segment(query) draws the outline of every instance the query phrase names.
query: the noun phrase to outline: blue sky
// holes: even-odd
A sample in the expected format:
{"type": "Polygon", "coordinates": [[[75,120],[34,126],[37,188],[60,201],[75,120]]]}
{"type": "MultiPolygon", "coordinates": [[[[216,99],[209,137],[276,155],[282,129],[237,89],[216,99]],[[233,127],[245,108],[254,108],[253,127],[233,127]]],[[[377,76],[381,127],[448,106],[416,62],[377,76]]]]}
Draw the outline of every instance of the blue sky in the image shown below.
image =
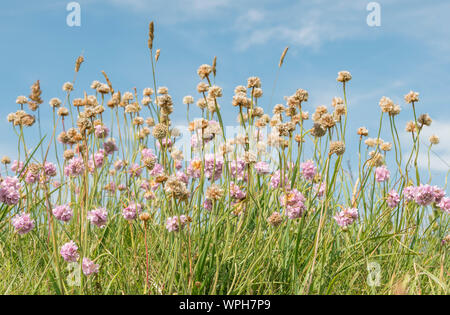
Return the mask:
{"type": "MultiPolygon", "coordinates": [[[[245,83],[248,76],[260,76],[265,93],[261,103],[267,111],[280,55],[285,46],[290,47],[279,77],[273,100],[277,103],[283,103],[283,96],[293,94],[298,87],[308,90],[311,97],[305,108],[311,112],[318,105],[330,105],[333,96],[342,96],[341,87],[335,80],[338,70],[348,70],[354,75],[348,90],[350,124],[348,134],[352,135],[358,126],[365,125],[374,137],[380,111],[377,101],[386,95],[402,106],[403,110],[398,120],[402,131],[406,122],[412,119],[412,109],[404,103],[403,96],[412,89],[420,93],[419,113],[428,113],[435,121],[425,132],[425,137],[435,133],[441,137],[441,143],[433,150],[450,164],[450,92],[450,21],[447,17],[450,12],[450,1],[432,1],[400,0],[378,1],[381,8],[381,26],[369,27],[366,22],[368,1],[356,0],[339,1],[201,0],[107,0],[78,1],[81,7],[81,27],[69,27],[66,23],[68,1],[4,1],[0,13],[0,34],[2,45],[0,64],[2,72],[0,90],[3,94],[0,115],[5,120],[0,126],[0,153],[14,156],[15,136],[5,118],[8,113],[16,110],[15,98],[19,95],[29,95],[29,88],[35,80],[40,79],[44,99],[42,121],[49,121],[48,100],[53,97],[64,98],[62,83],[72,80],[75,58],[83,52],[86,60],[81,69],[74,94],[80,97],[85,89],[90,94],[89,84],[94,80],[104,81],[101,70],[107,72],[114,86],[126,91],[136,87],[139,91],[152,84],[150,63],[147,41],[149,21],[154,20],[156,30],[154,46],[162,50],[158,66],[158,86],[167,86],[178,107],[184,111],[176,111],[173,119],[182,121],[185,117],[182,97],[190,93],[196,97],[195,87],[199,80],[196,70],[199,65],[212,62],[214,55],[218,58],[218,73],[216,83],[225,89],[221,104],[225,120],[231,124],[235,123],[235,112],[230,103],[234,87],[245,83]]],[[[432,155],[432,166],[437,174],[445,174],[449,167],[432,155]]]]}

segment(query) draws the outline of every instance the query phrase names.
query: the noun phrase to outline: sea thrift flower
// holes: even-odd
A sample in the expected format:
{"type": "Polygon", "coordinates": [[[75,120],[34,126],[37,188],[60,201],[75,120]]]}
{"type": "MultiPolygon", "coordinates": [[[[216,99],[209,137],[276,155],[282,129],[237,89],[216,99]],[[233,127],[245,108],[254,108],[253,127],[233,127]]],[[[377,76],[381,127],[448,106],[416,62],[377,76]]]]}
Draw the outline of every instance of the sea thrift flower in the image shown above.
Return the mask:
{"type": "Polygon", "coordinates": [[[68,262],[75,262],[78,260],[79,256],[78,251],[78,247],[73,240],[69,242],[64,244],[61,248],[60,253],[64,260],[68,262]]]}
{"type": "Polygon", "coordinates": [[[212,200],[210,199],[205,199],[203,203],[203,206],[206,210],[211,211],[212,209],[212,200]]]}
{"type": "Polygon", "coordinates": [[[262,175],[269,174],[270,172],[269,164],[265,162],[261,161],[262,162],[257,162],[254,166],[255,169],[258,174],[262,175]]]}
{"type": "Polygon", "coordinates": [[[318,198],[322,198],[325,192],[326,186],[326,184],[324,182],[319,185],[318,183],[313,186],[313,189],[315,193],[316,193],[318,198]]]}
{"type": "MultiPolygon", "coordinates": [[[[270,184],[271,188],[276,188],[280,187],[281,181],[281,177],[279,169],[278,171],[276,171],[272,174],[270,184]]],[[[284,184],[287,184],[288,182],[288,178],[286,173],[285,175],[284,184]]]]}
{"type": "Polygon", "coordinates": [[[7,177],[1,182],[0,187],[0,202],[4,203],[8,205],[14,205],[18,203],[20,198],[20,190],[21,186],[17,177],[7,177]]]}
{"type": "Polygon", "coordinates": [[[317,169],[314,165],[314,162],[312,161],[307,161],[305,162],[300,164],[300,168],[302,169],[302,174],[304,178],[308,181],[312,181],[316,175],[317,169]]]}
{"type": "Polygon", "coordinates": [[[94,132],[96,137],[102,139],[103,139],[107,137],[109,133],[109,129],[106,126],[102,125],[96,125],[94,128],[94,132]]]}
{"type": "Polygon", "coordinates": [[[376,179],[377,182],[383,182],[389,179],[390,177],[390,173],[388,169],[384,166],[379,166],[381,167],[377,167],[375,171],[376,179]]]}
{"type": "Polygon", "coordinates": [[[280,200],[281,204],[285,207],[287,216],[291,219],[299,218],[303,213],[306,208],[304,202],[305,202],[305,198],[297,189],[293,189],[289,191],[280,196],[280,200]]]}
{"type": "Polygon", "coordinates": [[[213,181],[217,180],[221,177],[222,173],[223,162],[223,158],[217,155],[212,154],[208,154],[205,156],[205,160],[204,173],[208,180],[213,180],[213,181]]]}
{"type": "Polygon", "coordinates": [[[240,200],[245,198],[246,196],[245,192],[242,191],[238,185],[237,185],[233,182],[231,182],[230,185],[230,194],[233,198],[238,199],[240,200]]]}
{"type": "Polygon", "coordinates": [[[391,190],[388,194],[387,199],[387,203],[389,207],[393,209],[394,208],[398,205],[400,201],[400,197],[398,193],[394,190],[391,190]]]}
{"type": "Polygon", "coordinates": [[[74,177],[81,175],[83,173],[85,168],[83,159],[80,157],[75,157],[70,160],[69,159],[68,165],[65,166],[64,171],[65,176],[74,177]]]}
{"type": "Polygon", "coordinates": [[[232,178],[235,178],[239,180],[243,180],[244,176],[244,172],[246,167],[245,161],[239,158],[238,159],[230,161],[230,170],[232,178]]]}
{"type": "Polygon", "coordinates": [[[56,218],[57,219],[61,221],[66,222],[70,221],[73,215],[73,211],[72,210],[68,204],[66,204],[64,205],[56,206],[52,211],[53,214],[56,218]]]}
{"type": "Polygon", "coordinates": [[[14,160],[11,166],[11,170],[16,173],[20,173],[23,170],[24,166],[24,162],[15,160],[15,162],[14,160]]]}
{"type": "Polygon", "coordinates": [[[28,184],[32,184],[36,183],[39,179],[40,177],[38,173],[35,173],[28,171],[25,177],[25,182],[28,184]]]}
{"type": "Polygon", "coordinates": [[[450,214],[450,198],[448,197],[443,197],[437,205],[439,208],[449,214],[450,214]]]}
{"type": "Polygon", "coordinates": [[[185,215],[181,215],[181,216],[178,217],[178,216],[169,217],[166,222],[166,227],[169,232],[178,231],[185,226],[185,225],[188,221],[188,219],[185,215]]]}
{"type": "Polygon", "coordinates": [[[333,217],[336,221],[339,226],[343,227],[347,227],[347,226],[352,224],[358,217],[358,209],[354,208],[346,208],[333,217]]]}
{"type": "Polygon", "coordinates": [[[87,276],[88,276],[94,273],[98,273],[99,271],[99,265],[94,263],[94,262],[89,259],[85,257],[84,256],[82,263],[82,267],[83,273],[87,276]]]}
{"type": "Polygon", "coordinates": [[[115,153],[113,152],[118,151],[118,148],[116,144],[114,139],[109,139],[103,143],[103,147],[105,151],[105,153],[109,155],[115,153]]]}
{"type": "Polygon", "coordinates": [[[164,174],[164,170],[163,166],[158,163],[157,162],[152,170],[151,169],[150,175],[156,177],[157,177],[164,174]]]}
{"type": "Polygon", "coordinates": [[[427,206],[431,204],[436,201],[435,189],[434,187],[427,184],[425,185],[421,184],[420,186],[416,187],[414,197],[414,201],[418,204],[422,206],[427,206]]]}
{"type": "Polygon", "coordinates": [[[192,159],[187,169],[187,173],[190,177],[195,178],[200,178],[201,174],[202,162],[200,159],[192,159]]]}
{"type": "Polygon", "coordinates": [[[87,216],[90,222],[98,227],[103,227],[106,225],[107,221],[107,216],[108,214],[105,208],[98,208],[91,211],[89,211],[87,216]]]}
{"type": "Polygon", "coordinates": [[[416,188],[417,187],[412,186],[408,186],[403,189],[403,195],[406,201],[410,201],[414,199],[416,188]]]}
{"type": "Polygon", "coordinates": [[[144,169],[140,167],[139,164],[134,163],[129,169],[128,172],[132,177],[139,177],[141,174],[143,170],[144,169]]]}
{"type": "Polygon", "coordinates": [[[26,213],[21,213],[23,214],[19,214],[12,218],[12,223],[17,233],[22,235],[27,233],[33,229],[35,225],[34,224],[34,220],[31,219],[30,215],[26,213]]]}
{"type": "Polygon", "coordinates": [[[50,162],[45,162],[44,167],[44,173],[46,176],[53,177],[57,175],[57,170],[56,165],[50,162]]]}
{"type": "Polygon", "coordinates": [[[135,219],[137,216],[138,213],[139,215],[142,211],[142,206],[138,203],[131,203],[129,206],[123,209],[122,214],[125,219],[130,221],[135,219]]]}
{"type": "Polygon", "coordinates": [[[270,225],[275,226],[279,226],[282,222],[282,217],[278,212],[274,212],[275,213],[271,213],[273,214],[269,216],[267,220],[270,225]]]}

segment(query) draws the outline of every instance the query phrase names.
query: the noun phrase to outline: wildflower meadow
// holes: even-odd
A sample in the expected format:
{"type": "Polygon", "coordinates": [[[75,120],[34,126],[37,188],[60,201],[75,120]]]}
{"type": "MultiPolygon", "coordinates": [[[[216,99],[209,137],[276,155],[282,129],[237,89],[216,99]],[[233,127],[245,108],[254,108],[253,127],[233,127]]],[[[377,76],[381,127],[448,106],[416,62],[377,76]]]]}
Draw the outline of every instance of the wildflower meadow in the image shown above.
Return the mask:
{"type": "MultiPolygon", "coordinates": [[[[366,117],[377,120],[378,129],[368,130],[362,120],[358,130],[347,128],[352,115],[347,98],[357,77],[352,77],[350,68],[338,73],[334,82],[342,92],[325,105],[308,104],[309,92],[300,86],[282,99],[270,98],[272,82],[263,82],[257,75],[235,85],[233,98],[225,100],[220,82],[219,60],[213,57],[197,68],[198,86],[182,99],[171,98],[171,87],[159,86],[157,67],[161,52],[156,46],[155,24],[151,21],[148,32],[148,67],[152,84],[143,90],[122,90],[109,76],[106,68],[90,86],[77,85],[77,75],[90,65],[81,54],[75,61],[73,79],[63,84],[60,98],[48,96],[37,81],[12,103],[3,103],[11,112],[2,123],[10,126],[8,137],[14,137],[16,156],[3,156],[1,162],[0,205],[0,294],[19,294],[117,295],[126,294],[159,295],[198,295],[385,294],[449,294],[448,259],[450,198],[447,194],[447,174],[441,183],[432,182],[431,173],[419,168],[420,152],[429,153],[446,135],[423,136],[422,132],[433,123],[418,92],[405,90],[401,105],[380,94],[379,104],[367,104],[379,108],[379,117],[366,117]],[[404,150],[405,139],[398,134],[406,130],[411,150],[404,150]],[[344,160],[350,153],[354,158],[351,173],[344,160]],[[223,120],[223,112],[233,113],[234,121],[223,120]],[[172,120],[175,113],[184,118],[184,123],[172,120]],[[40,119],[43,112],[51,113],[51,120],[40,119]],[[401,116],[409,121],[406,125],[397,122],[401,116]],[[358,147],[350,147],[349,139],[353,139],[358,147]]],[[[280,55],[278,69],[283,67],[290,51],[287,47],[280,55]]]]}

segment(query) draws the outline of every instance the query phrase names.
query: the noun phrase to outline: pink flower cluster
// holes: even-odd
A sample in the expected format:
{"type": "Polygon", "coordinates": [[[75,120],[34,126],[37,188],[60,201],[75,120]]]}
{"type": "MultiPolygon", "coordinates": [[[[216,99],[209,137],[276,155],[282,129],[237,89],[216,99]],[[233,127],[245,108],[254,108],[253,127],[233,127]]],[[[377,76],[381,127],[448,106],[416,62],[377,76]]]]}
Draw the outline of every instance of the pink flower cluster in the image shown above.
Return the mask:
{"type": "Polygon", "coordinates": [[[52,211],[53,214],[56,218],[57,219],[61,221],[66,222],[70,221],[73,215],[73,211],[72,210],[68,204],[63,204],[65,205],[60,205],[54,208],[52,211]]]}
{"type": "Polygon", "coordinates": [[[390,177],[390,173],[388,169],[383,165],[384,166],[377,167],[375,171],[376,181],[379,182],[383,182],[389,179],[390,177]]]}
{"type": "Polygon", "coordinates": [[[404,188],[403,193],[404,197],[406,201],[410,201],[414,200],[417,204],[422,206],[426,206],[430,205],[434,203],[439,204],[446,195],[443,189],[436,186],[432,186],[427,184],[422,184],[418,186],[408,186],[404,188]]]}
{"type": "Polygon", "coordinates": [[[306,208],[304,202],[305,202],[305,198],[297,189],[293,189],[285,193],[280,196],[280,201],[286,210],[286,212],[287,216],[291,219],[300,218],[306,208]]]}
{"type": "Polygon", "coordinates": [[[224,162],[222,157],[218,155],[211,154],[207,154],[205,157],[204,173],[208,180],[216,181],[217,180],[221,177],[222,173],[223,165],[224,162]]]}
{"type": "Polygon", "coordinates": [[[34,219],[33,221],[28,213],[21,213],[23,214],[19,214],[12,218],[12,223],[17,233],[22,235],[27,233],[33,229],[35,225],[34,224],[34,219]]]}
{"type": "Polygon", "coordinates": [[[244,178],[244,173],[246,166],[246,165],[245,161],[239,158],[236,159],[231,161],[230,162],[230,170],[232,178],[239,180],[243,180],[244,178]]]}
{"type": "Polygon", "coordinates": [[[352,224],[358,217],[358,209],[354,208],[346,208],[333,217],[336,221],[338,225],[342,227],[346,227],[352,224]]]}
{"type": "Polygon", "coordinates": [[[8,205],[14,205],[18,203],[20,198],[20,190],[21,186],[17,177],[7,177],[1,182],[0,187],[0,202],[4,203],[8,205]]]}
{"type": "Polygon", "coordinates": [[[313,161],[309,160],[300,164],[300,167],[302,171],[302,176],[308,181],[312,181],[314,178],[317,172],[317,168],[315,166],[313,161]]]}
{"type": "Polygon", "coordinates": [[[13,161],[13,162],[11,166],[11,170],[16,173],[16,174],[21,172],[22,171],[24,167],[24,163],[22,161],[18,161],[17,160],[13,161]]]}
{"type": "Polygon", "coordinates": [[[181,215],[181,216],[178,217],[178,216],[169,217],[166,222],[166,227],[169,232],[178,231],[182,228],[184,227],[188,220],[188,219],[185,215],[181,215]]]}
{"type": "Polygon", "coordinates": [[[240,200],[245,198],[246,197],[246,193],[240,189],[240,187],[233,182],[231,182],[230,185],[230,195],[234,198],[240,200]]]}
{"type": "MultiPolygon", "coordinates": [[[[271,188],[279,188],[281,183],[281,178],[280,171],[278,170],[273,173],[271,177],[270,184],[271,188]]],[[[288,183],[288,178],[286,174],[285,173],[285,178],[284,182],[285,184],[288,183]]]]}
{"type": "Polygon", "coordinates": [[[96,137],[102,139],[107,137],[109,133],[109,129],[106,126],[102,125],[97,125],[93,128],[95,129],[94,132],[96,137]]]}
{"type": "Polygon", "coordinates": [[[386,201],[389,207],[393,209],[398,205],[400,201],[400,197],[398,193],[394,190],[390,190],[392,191],[389,191],[386,201]]]}
{"type": "Polygon", "coordinates": [[[78,247],[75,243],[75,242],[71,240],[70,242],[64,244],[61,248],[60,253],[64,260],[68,262],[76,262],[78,259],[79,258],[78,247]]]}
{"type": "Polygon", "coordinates": [[[270,169],[269,164],[263,161],[261,161],[256,163],[255,163],[254,167],[257,173],[261,175],[265,175],[270,173],[271,172],[270,169]]]}
{"type": "Polygon", "coordinates": [[[83,159],[80,157],[73,157],[73,158],[69,160],[68,165],[65,166],[64,171],[65,176],[74,177],[81,175],[84,171],[85,170],[84,163],[83,159]]]}
{"type": "Polygon", "coordinates": [[[57,170],[56,165],[50,162],[45,162],[44,165],[44,174],[49,177],[53,177],[57,175],[57,170]]]}
{"type": "Polygon", "coordinates": [[[131,203],[129,206],[123,209],[122,214],[125,219],[130,221],[135,219],[139,213],[140,214],[142,211],[142,206],[138,203],[131,203]]]}
{"type": "Polygon", "coordinates": [[[106,225],[107,221],[107,216],[108,214],[105,208],[98,208],[91,211],[89,211],[87,217],[90,222],[98,227],[103,227],[106,225]]]}
{"type": "Polygon", "coordinates": [[[88,276],[94,273],[98,273],[99,271],[99,265],[94,263],[94,262],[89,259],[85,257],[84,257],[82,261],[82,267],[83,273],[87,276],[88,276]]]}

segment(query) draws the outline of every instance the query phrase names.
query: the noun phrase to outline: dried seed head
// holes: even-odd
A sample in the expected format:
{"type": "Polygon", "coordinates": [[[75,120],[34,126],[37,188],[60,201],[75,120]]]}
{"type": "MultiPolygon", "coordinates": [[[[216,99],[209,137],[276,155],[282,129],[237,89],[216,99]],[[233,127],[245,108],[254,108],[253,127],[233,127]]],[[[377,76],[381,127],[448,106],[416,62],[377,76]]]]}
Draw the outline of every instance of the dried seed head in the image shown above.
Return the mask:
{"type": "Polygon", "coordinates": [[[152,133],[155,138],[159,140],[165,138],[168,133],[168,128],[165,124],[159,123],[153,127],[153,129],[152,133]]]}
{"type": "Polygon", "coordinates": [[[330,142],[329,154],[331,155],[334,154],[339,155],[337,156],[344,154],[345,150],[345,143],[341,141],[332,141],[334,142],[330,142]]]}
{"type": "Polygon", "coordinates": [[[154,23],[152,20],[149,25],[149,33],[148,46],[151,51],[153,47],[154,33],[154,23]]]}
{"type": "Polygon", "coordinates": [[[359,129],[358,127],[357,134],[360,135],[361,137],[364,136],[368,136],[368,129],[364,127],[360,127],[359,129]]]}
{"type": "Polygon", "coordinates": [[[203,79],[207,77],[212,71],[212,67],[210,65],[204,64],[198,68],[197,72],[200,78],[203,79]]]}
{"type": "Polygon", "coordinates": [[[223,195],[224,194],[224,190],[217,185],[216,184],[212,184],[211,186],[207,188],[206,193],[206,198],[210,200],[215,201],[219,200],[223,195]]]}
{"type": "Polygon", "coordinates": [[[351,72],[345,71],[340,71],[338,74],[337,81],[340,82],[344,83],[349,81],[353,78],[352,77],[350,73],[351,72]]]}
{"type": "Polygon", "coordinates": [[[83,62],[84,62],[84,58],[83,56],[79,56],[76,61],[75,68],[75,72],[79,72],[80,67],[83,62]]]}
{"type": "Polygon", "coordinates": [[[283,220],[281,215],[277,212],[274,212],[269,216],[267,220],[269,224],[275,227],[280,225],[281,224],[283,220]]]}
{"type": "Polygon", "coordinates": [[[412,103],[419,102],[419,94],[418,92],[410,91],[409,93],[405,95],[404,100],[405,98],[406,103],[412,103]]]}
{"type": "Polygon", "coordinates": [[[438,136],[433,134],[434,135],[430,136],[429,140],[432,145],[434,145],[439,144],[440,140],[438,136]]]}
{"type": "Polygon", "coordinates": [[[1,163],[5,165],[10,164],[11,161],[9,157],[7,156],[3,156],[1,160],[1,163]]]}
{"type": "Polygon", "coordinates": [[[427,114],[421,114],[418,118],[418,123],[422,125],[423,127],[423,125],[430,126],[432,122],[432,121],[431,117],[427,114]]]}
{"type": "Polygon", "coordinates": [[[279,68],[281,68],[282,64],[283,64],[284,60],[285,57],[289,47],[286,47],[283,52],[280,58],[279,64],[279,68]]]}

